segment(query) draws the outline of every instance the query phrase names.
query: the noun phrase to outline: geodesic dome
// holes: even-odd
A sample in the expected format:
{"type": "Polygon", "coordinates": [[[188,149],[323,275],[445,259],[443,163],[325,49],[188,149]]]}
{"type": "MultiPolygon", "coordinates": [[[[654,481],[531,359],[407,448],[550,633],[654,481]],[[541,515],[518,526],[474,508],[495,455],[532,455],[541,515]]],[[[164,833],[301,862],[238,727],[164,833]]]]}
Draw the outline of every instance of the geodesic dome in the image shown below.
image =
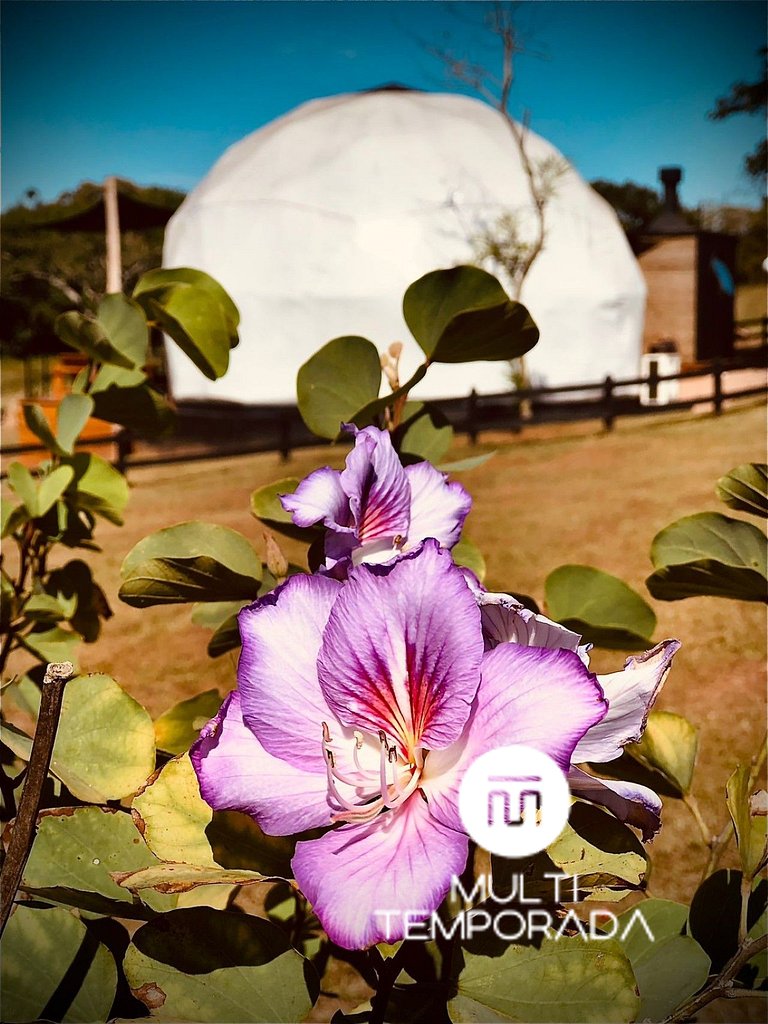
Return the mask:
{"type": "MultiPolygon", "coordinates": [[[[167,225],[163,265],[195,267],[207,271],[226,287],[241,311],[240,345],[233,351],[229,373],[217,382],[208,381],[175,345],[168,348],[171,387],[176,399],[221,399],[253,404],[295,401],[296,370],[313,352],[333,337],[356,334],[370,338],[380,350],[396,339],[405,342],[401,379],[418,366],[420,352],[402,319],[401,300],[406,286],[426,272],[473,261],[473,237],[510,211],[523,239],[531,236],[533,212],[526,178],[511,130],[496,109],[463,95],[384,89],[321,99],[304,104],[233,145],[187,198],[167,225]]],[[[525,281],[521,297],[542,331],[539,343],[525,360],[535,384],[569,384],[638,374],[646,286],[614,211],[545,140],[529,131],[526,148],[532,162],[558,158],[563,164],[548,208],[546,245],[525,281]]],[[[478,363],[432,366],[415,397],[450,397],[507,390],[510,382],[507,363],[478,363]]]]}

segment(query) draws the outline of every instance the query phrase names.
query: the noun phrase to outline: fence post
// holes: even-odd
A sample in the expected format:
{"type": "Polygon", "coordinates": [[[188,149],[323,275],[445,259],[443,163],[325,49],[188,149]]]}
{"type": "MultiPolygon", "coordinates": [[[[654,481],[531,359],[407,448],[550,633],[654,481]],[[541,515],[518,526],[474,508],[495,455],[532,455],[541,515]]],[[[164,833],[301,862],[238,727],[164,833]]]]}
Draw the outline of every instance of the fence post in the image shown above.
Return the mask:
{"type": "Polygon", "coordinates": [[[468,397],[466,428],[471,444],[476,445],[478,437],[478,432],[476,423],[477,419],[477,392],[473,387],[468,397]]]}
{"type": "Polygon", "coordinates": [[[290,410],[283,410],[280,420],[280,429],[279,450],[282,462],[289,462],[291,451],[291,443],[290,439],[291,429],[290,410]]]}
{"type": "Polygon", "coordinates": [[[125,475],[128,465],[127,460],[133,449],[132,440],[129,430],[123,428],[118,431],[116,438],[117,456],[116,463],[116,467],[121,474],[125,475]]]}
{"type": "Polygon", "coordinates": [[[654,359],[649,362],[649,374],[647,382],[648,388],[648,400],[656,402],[658,398],[659,380],[658,360],[654,359]]]}
{"type": "Polygon", "coordinates": [[[722,365],[720,360],[715,360],[713,367],[713,397],[714,411],[715,415],[720,415],[722,411],[723,400],[722,379],[722,365]]]}
{"type": "Polygon", "coordinates": [[[603,418],[604,426],[606,431],[612,431],[614,424],[614,408],[613,397],[614,381],[611,375],[607,375],[604,382],[603,391],[604,413],[603,418]]]}

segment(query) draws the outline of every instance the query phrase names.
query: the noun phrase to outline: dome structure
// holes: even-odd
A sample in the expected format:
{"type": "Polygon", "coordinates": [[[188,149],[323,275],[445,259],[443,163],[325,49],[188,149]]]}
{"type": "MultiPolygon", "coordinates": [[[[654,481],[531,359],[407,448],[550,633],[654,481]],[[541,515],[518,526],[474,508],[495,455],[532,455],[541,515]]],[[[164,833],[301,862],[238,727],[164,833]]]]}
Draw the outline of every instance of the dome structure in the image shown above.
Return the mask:
{"type": "MultiPolygon", "coordinates": [[[[168,348],[171,385],[175,398],[228,400],[257,405],[295,401],[296,370],[321,345],[340,334],[369,337],[381,351],[395,339],[405,342],[401,380],[418,366],[420,353],[403,320],[400,301],[408,284],[429,271],[473,261],[473,240],[506,213],[511,214],[522,238],[531,237],[534,221],[527,181],[513,136],[499,111],[463,95],[385,89],[321,99],[303,105],[231,146],[182,204],[166,228],[164,265],[197,267],[216,277],[228,290],[241,311],[240,345],[233,351],[229,373],[217,382],[208,381],[175,345],[168,348]]],[[[545,247],[524,282],[521,296],[541,330],[540,342],[525,359],[533,382],[555,386],[638,374],[646,286],[614,211],[544,139],[529,131],[526,148],[532,162],[560,160],[561,168],[548,209],[545,247]]],[[[502,391],[510,387],[507,363],[475,363],[433,366],[413,394],[417,397],[448,397],[502,391]]]]}

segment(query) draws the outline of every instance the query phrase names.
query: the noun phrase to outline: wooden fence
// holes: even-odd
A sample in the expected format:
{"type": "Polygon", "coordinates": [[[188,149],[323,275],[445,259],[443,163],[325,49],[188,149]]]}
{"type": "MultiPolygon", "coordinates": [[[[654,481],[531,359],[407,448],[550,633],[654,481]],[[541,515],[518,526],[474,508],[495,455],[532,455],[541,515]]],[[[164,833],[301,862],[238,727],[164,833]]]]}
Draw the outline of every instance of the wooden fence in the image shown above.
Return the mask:
{"type": "MultiPolygon", "coordinates": [[[[647,377],[615,379],[609,375],[599,381],[555,387],[528,388],[494,394],[479,394],[473,390],[467,397],[433,402],[457,432],[467,434],[474,444],[483,431],[507,431],[518,433],[535,424],[599,420],[609,432],[619,417],[684,411],[707,401],[718,416],[729,401],[768,394],[767,382],[736,390],[724,390],[723,375],[735,370],[768,366],[768,347],[761,347],[708,365],[669,375],[660,375],[654,362],[647,377]],[[642,404],[638,389],[646,389],[650,398],[657,396],[662,382],[709,378],[711,382],[704,395],[660,404],[642,404]]],[[[294,405],[251,408],[222,404],[187,403],[180,406],[177,435],[170,439],[134,445],[130,432],[122,429],[110,438],[89,441],[85,448],[113,447],[112,461],[123,471],[132,466],[160,465],[273,451],[287,459],[293,450],[321,443],[306,427],[294,405]]],[[[44,452],[40,445],[6,445],[0,451],[3,457],[44,452]]]]}

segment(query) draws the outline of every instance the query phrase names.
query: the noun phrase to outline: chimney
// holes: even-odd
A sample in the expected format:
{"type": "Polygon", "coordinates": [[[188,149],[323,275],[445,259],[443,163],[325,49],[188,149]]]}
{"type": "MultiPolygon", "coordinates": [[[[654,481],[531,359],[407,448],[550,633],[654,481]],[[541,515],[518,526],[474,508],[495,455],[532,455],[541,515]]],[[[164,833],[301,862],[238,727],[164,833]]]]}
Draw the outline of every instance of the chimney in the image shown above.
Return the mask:
{"type": "Polygon", "coordinates": [[[677,192],[677,188],[682,178],[682,168],[675,166],[660,167],[659,173],[659,177],[664,187],[664,208],[665,212],[676,213],[680,212],[680,204],[677,192]]]}

